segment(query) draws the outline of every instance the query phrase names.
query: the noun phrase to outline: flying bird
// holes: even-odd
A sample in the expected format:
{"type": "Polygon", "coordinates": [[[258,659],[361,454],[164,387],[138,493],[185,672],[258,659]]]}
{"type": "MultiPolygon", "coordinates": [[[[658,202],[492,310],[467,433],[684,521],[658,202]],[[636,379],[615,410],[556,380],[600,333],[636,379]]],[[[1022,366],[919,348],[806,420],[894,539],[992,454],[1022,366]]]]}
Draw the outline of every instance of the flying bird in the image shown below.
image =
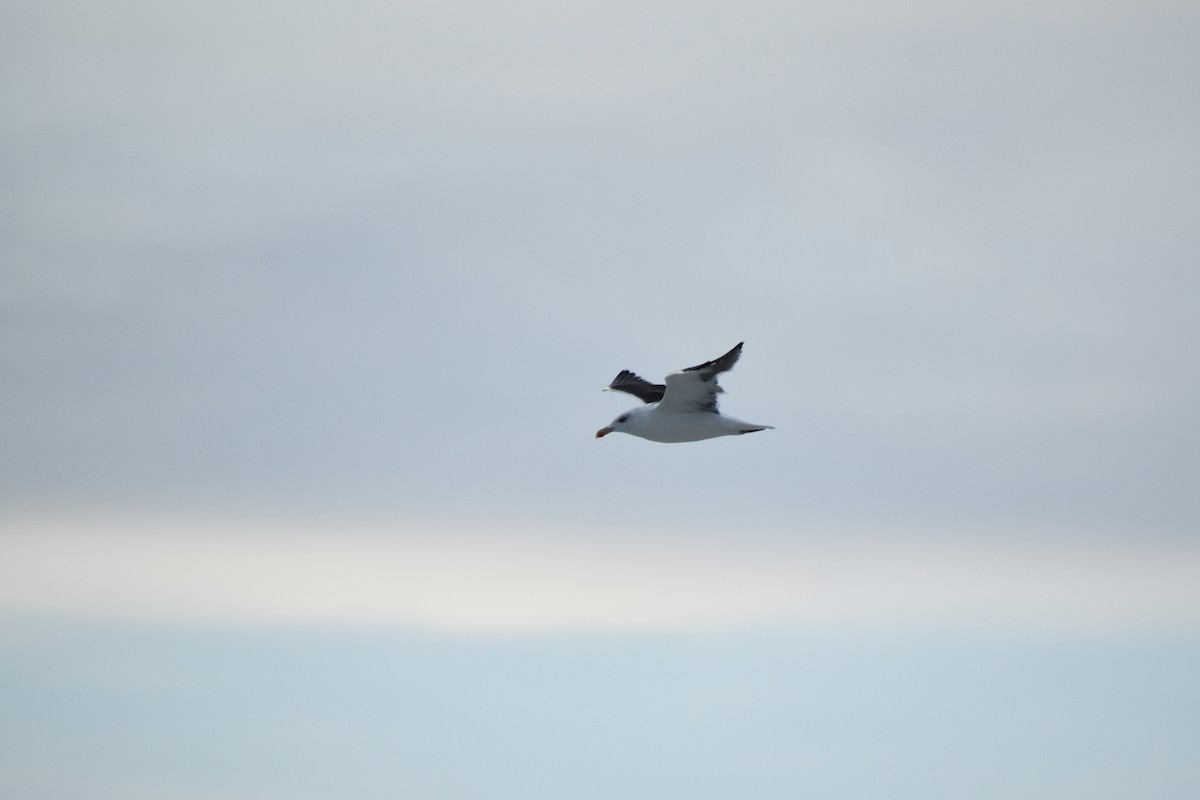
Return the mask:
{"type": "Polygon", "coordinates": [[[622,432],[656,442],[673,443],[697,441],[728,435],[736,435],[764,430],[774,426],[752,424],[720,414],[716,395],[724,391],[717,383],[718,374],[731,370],[738,360],[744,343],[740,342],[720,358],[668,374],[664,384],[653,384],[628,370],[622,370],[606,388],[637,396],[645,404],[624,413],[596,433],[597,439],[613,432],[622,432]]]}

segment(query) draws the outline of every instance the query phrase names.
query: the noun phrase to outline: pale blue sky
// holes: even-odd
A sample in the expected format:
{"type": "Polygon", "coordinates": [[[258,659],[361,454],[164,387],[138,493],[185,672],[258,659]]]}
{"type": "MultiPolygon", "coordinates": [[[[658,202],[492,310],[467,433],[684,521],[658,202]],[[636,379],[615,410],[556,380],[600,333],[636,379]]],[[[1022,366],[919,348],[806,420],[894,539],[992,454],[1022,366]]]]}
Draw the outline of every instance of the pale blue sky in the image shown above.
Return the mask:
{"type": "MultiPolygon", "coordinates": [[[[736,784],[754,796],[879,797],[862,775],[890,776],[888,797],[938,797],[913,771],[950,747],[959,770],[939,787],[1011,787],[997,797],[1118,797],[1158,776],[1147,797],[1194,797],[1200,785],[1179,744],[1194,740],[1196,648],[1200,627],[1200,416],[1198,244],[1200,12],[1184,3],[713,3],[8,2],[0,49],[0,611],[3,699],[0,789],[19,797],[300,797],[287,757],[252,758],[300,705],[329,703],[344,671],[363,691],[334,725],[362,743],[387,730],[422,747],[413,797],[491,798],[487,758],[506,758],[506,797],[693,796],[736,784]],[[600,389],[623,367],[651,377],[716,356],[745,339],[745,356],[723,381],[730,413],[777,426],[764,434],[674,447],[593,432],[635,401],[600,389]],[[546,658],[580,664],[597,663],[547,693],[523,676],[511,702],[472,669],[537,676],[546,658]],[[1048,708],[1063,755],[1020,736],[1045,719],[1013,713],[988,740],[958,736],[1018,703],[1048,708]],[[860,679],[822,694],[800,671],[765,669],[780,651],[786,664],[843,664],[860,679]],[[631,727],[699,744],[654,759],[619,743],[631,727]],[[569,763],[531,790],[517,756],[548,748],[569,763]],[[312,681],[286,667],[350,635],[360,638],[312,681]],[[199,745],[228,728],[194,723],[228,704],[244,742],[199,745]],[[412,689],[409,660],[455,675],[428,697],[412,689]],[[858,719],[825,740],[788,728],[813,708],[829,723],[858,719]],[[503,733],[506,750],[456,739],[454,721],[503,733]],[[227,664],[211,694],[188,692],[194,664],[227,664]],[[952,703],[939,692],[945,657],[967,670],[952,703]],[[729,783],[678,776],[722,756],[729,783]],[[1093,655],[1100,671],[1065,701],[1061,690],[1093,655]],[[586,780],[592,758],[637,786],[586,780]],[[652,698],[664,691],[670,702],[626,705],[601,721],[611,697],[652,698]],[[1163,689],[1144,706],[1129,702],[1150,681],[1163,689]],[[860,702],[857,685],[881,686],[878,705],[860,702]],[[362,697],[394,697],[378,718],[362,697]],[[392,669],[358,672],[377,653],[392,669]],[[257,704],[252,686],[279,679],[257,704]],[[900,719],[904,747],[885,744],[900,719]],[[694,682],[672,696],[676,672],[694,682]]],[[[327,776],[354,774],[352,797],[405,796],[382,754],[362,756],[318,736],[288,746],[288,758],[332,758],[327,776]]]]}

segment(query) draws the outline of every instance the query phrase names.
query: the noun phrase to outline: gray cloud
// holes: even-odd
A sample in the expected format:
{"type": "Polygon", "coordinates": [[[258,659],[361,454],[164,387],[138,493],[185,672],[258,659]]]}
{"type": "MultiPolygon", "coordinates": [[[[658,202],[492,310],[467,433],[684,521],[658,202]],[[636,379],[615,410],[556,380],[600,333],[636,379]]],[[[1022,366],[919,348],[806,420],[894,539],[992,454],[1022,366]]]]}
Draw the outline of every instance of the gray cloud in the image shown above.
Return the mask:
{"type": "Polygon", "coordinates": [[[6,35],[3,140],[3,369],[10,379],[0,424],[6,504],[39,509],[77,503],[380,507],[417,513],[580,514],[598,502],[684,526],[706,518],[694,499],[729,494],[744,502],[726,513],[768,524],[813,515],[1058,521],[1072,527],[1192,530],[1200,389],[1189,351],[1196,338],[1195,208],[1200,120],[1191,101],[1196,15],[1165,5],[1016,7],[782,8],[417,5],[252,6],[52,3],[20,6],[6,35]],[[748,356],[729,380],[728,409],[778,425],[772,437],[698,450],[589,439],[625,400],[595,392],[621,367],[655,375],[712,356],[745,337],[748,356]]]}

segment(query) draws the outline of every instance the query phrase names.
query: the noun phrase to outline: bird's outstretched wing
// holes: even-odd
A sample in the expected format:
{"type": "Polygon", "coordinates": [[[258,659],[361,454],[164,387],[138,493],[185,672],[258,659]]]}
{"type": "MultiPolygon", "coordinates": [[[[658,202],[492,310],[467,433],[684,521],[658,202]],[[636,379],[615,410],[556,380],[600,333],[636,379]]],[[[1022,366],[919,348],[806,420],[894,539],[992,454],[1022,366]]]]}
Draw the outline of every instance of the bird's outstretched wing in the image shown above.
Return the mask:
{"type": "Polygon", "coordinates": [[[645,403],[655,403],[662,400],[667,388],[664,384],[653,384],[628,370],[622,370],[609,385],[609,389],[620,391],[636,396],[645,403]]]}
{"type": "Polygon", "coordinates": [[[666,392],[659,404],[659,410],[679,412],[702,411],[718,413],[717,395],[724,390],[717,384],[717,376],[721,373],[731,370],[739,358],[744,343],[739,342],[736,346],[719,358],[666,375],[666,392]]]}

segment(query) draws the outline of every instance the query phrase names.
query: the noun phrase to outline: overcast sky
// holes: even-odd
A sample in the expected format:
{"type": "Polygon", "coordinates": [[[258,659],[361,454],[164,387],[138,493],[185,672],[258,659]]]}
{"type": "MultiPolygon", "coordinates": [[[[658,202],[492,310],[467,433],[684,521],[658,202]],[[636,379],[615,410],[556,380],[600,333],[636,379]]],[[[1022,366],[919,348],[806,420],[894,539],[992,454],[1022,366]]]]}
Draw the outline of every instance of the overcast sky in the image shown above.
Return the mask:
{"type": "Polygon", "coordinates": [[[801,6],[354,3],[334,8],[289,4],[16,3],[4,28],[3,214],[3,491],[10,510],[251,504],[286,510],[300,501],[340,512],[369,506],[441,516],[485,508],[512,518],[533,508],[573,517],[581,507],[663,516],[663,486],[707,498],[719,492],[744,520],[787,525],[814,513],[985,521],[997,515],[1149,532],[1191,531],[1195,523],[1200,378],[1194,365],[1200,108],[1195,101],[1197,15],[1182,5],[940,4],[801,6]],[[631,402],[599,390],[622,367],[653,377],[718,355],[743,338],[748,342],[724,405],[734,415],[778,426],[774,434],[674,448],[590,436],[631,402]]]}
{"type": "MultiPolygon", "coordinates": [[[[1200,629],[1200,269],[1200,54],[1200,10],[1185,2],[685,2],[177,2],[6,2],[0,44],[0,606],[11,630],[42,620],[164,626],[391,625],[469,634],[541,631],[905,630],[921,628],[1155,636],[1191,643],[1200,629]],[[723,409],[776,430],[693,444],[665,445],[593,432],[638,401],[601,390],[621,368],[652,378],[719,355],[745,339],[744,357],[723,382],[723,409]]],[[[1168,769],[1176,788],[1197,775],[1168,769]]]]}

